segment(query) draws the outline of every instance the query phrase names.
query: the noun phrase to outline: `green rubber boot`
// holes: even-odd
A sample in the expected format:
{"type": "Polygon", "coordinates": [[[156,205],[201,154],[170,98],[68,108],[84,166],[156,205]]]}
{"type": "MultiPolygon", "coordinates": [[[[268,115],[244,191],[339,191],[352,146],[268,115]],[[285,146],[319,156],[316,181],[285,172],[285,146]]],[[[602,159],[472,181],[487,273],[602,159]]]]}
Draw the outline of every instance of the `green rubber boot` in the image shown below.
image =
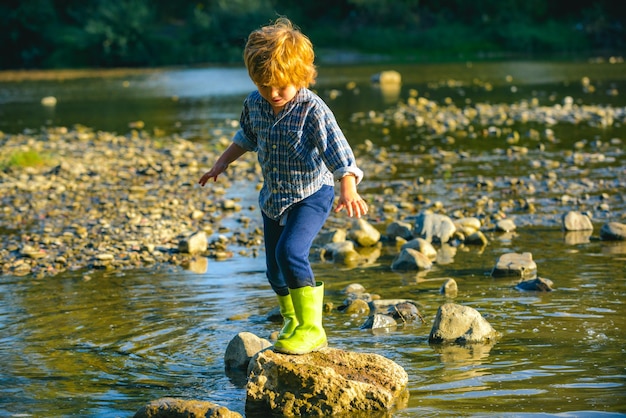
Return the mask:
{"type": "Polygon", "coordinates": [[[298,324],[293,333],[290,337],[278,340],[274,345],[275,351],[287,354],[306,354],[320,349],[327,346],[327,340],[325,331],[322,324],[322,319],[324,288],[323,282],[317,282],[317,287],[311,287],[308,286],[296,289],[290,289],[290,292],[298,324]]]}
{"type": "Polygon", "coordinates": [[[293,333],[298,324],[292,300],[290,293],[289,295],[283,296],[277,295],[281,314],[283,318],[283,326],[278,335],[278,340],[284,339],[290,337],[293,333]]]}

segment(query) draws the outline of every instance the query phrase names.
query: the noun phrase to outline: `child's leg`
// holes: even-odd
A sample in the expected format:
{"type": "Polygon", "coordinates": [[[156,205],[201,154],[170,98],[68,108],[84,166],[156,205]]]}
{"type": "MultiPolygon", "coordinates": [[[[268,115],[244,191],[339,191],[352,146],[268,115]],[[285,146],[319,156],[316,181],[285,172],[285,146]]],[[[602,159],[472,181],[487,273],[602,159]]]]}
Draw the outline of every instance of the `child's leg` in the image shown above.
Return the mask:
{"type": "Polygon", "coordinates": [[[287,286],[291,289],[301,288],[305,286],[315,287],[314,275],[309,262],[309,254],[312,243],[326,221],[332,207],[334,196],[334,190],[332,186],[323,186],[319,191],[293,206],[289,211],[286,223],[276,244],[275,251],[276,260],[287,286]]]}
{"type": "Polygon", "coordinates": [[[266,274],[269,282],[272,288],[277,295],[280,311],[283,318],[283,325],[278,335],[278,340],[290,337],[298,324],[291,296],[285,280],[280,270],[276,257],[276,247],[282,231],[284,227],[280,225],[280,221],[275,221],[262,213],[264,224],[264,236],[266,252],[266,274]]]}
{"type": "Polygon", "coordinates": [[[289,290],[286,282],[280,270],[276,256],[276,248],[284,227],[279,224],[281,223],[268,217],[263,213],[262,213],[264,225],[264,239],[266,254],[266,274],[271,287],[278,296],[285,296],[289,295],[289,290]]]}
{"type": "Polygon", "coordinates": [[[273,345],[276,351],[289,354],[304,354],[315,351],[327,346],[327,338],[322,322],[324,286],[321,282],[316,284],[309,261],[309,251],[315,237],[325,222],[332,207],[334,192],[332,186],[324,186],[321,190],[303,201],[295,205],[290,209],[286,223],[276,247],[276,257],[282,273],[289,287],[291,299],[293,303],[295,317],[297,324],[291,335],[280,339],[273,345]]]}

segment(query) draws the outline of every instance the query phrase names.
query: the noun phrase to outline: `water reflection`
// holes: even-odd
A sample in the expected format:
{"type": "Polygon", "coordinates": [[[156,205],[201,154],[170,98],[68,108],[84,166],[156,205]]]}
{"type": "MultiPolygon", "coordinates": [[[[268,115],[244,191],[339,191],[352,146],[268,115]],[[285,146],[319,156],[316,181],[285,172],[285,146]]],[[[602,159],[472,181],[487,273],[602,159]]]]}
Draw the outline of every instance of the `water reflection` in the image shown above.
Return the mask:
{"type": "Polygon", "coordinates": [[[202,274],[207,272],[208,268],[208,258],[199,256],[196,256],[191,259],[188,264],[182,266],[189,271],[198,274],[202,274]]]}
{"type": "Polygon", "coordinates": [[[489,344],[483,344],[451,345],[447,344],[443,345],[436,345],[432,346],[435,352],[439,355],[442,362],[448,364],[454,368],[458,368],[468,366],[475,366],[480,365],[482,360],[487,358],[495,343],[491,343],[489,344]]]}
{"type": "Polygon", "coordinates": [[[603,254],[608,255],[626,255],[626,241],[618,241],[616,242],[604,242],[601,248],[603,254]]]}
{"type": "Polygon", "coordinates": [[[566,245],[572,245],[585,244],[590,242],[590,239],[593,233],[593,230],[584,230],[582,231],[569,231],[565,232],[563,240],[566,245]]]}

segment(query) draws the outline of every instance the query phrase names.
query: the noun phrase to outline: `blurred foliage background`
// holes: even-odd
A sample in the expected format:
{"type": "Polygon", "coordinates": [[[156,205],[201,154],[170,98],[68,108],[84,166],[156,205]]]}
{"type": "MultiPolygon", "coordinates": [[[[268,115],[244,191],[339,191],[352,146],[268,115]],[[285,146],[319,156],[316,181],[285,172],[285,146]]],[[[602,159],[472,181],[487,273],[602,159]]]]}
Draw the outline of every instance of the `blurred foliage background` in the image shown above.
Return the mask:
{"type": "Polygon", "coordinates": [[[310,37],[320,56],[349,52],[398,61],[433,61],[552,57],[577,57],[602,54],[621,54],[626,48],[626,2],[621,0],[319,0],[308,1],[274,0],[3,0],[0,6],[0,45],[0,69],[39,68],[148,67],[158,66],[240,63],[243,45],[249,32],[281,15],[289,17],[310,37]]]}

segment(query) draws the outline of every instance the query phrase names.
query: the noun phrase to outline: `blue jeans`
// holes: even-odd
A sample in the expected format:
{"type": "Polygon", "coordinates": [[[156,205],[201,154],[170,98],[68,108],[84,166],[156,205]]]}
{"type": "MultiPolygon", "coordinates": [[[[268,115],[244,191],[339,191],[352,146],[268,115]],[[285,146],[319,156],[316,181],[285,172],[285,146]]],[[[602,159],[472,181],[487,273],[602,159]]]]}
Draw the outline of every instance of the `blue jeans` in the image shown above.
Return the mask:
{"type": "Polygon", "coordinates": [[[266,256],[267,278],[273,290],[280,296],[286,296],[289,292],[289,288],[295,289],[307,286],[315,286],[315,281],[309,260],[310,249],[315,238],[324,224],[331,210],[334,198],[334,190],[332,186],[325,185],[317,192],[289,208],[284,226],[279,220],[274,220],[263,214],[266,256]]]}

